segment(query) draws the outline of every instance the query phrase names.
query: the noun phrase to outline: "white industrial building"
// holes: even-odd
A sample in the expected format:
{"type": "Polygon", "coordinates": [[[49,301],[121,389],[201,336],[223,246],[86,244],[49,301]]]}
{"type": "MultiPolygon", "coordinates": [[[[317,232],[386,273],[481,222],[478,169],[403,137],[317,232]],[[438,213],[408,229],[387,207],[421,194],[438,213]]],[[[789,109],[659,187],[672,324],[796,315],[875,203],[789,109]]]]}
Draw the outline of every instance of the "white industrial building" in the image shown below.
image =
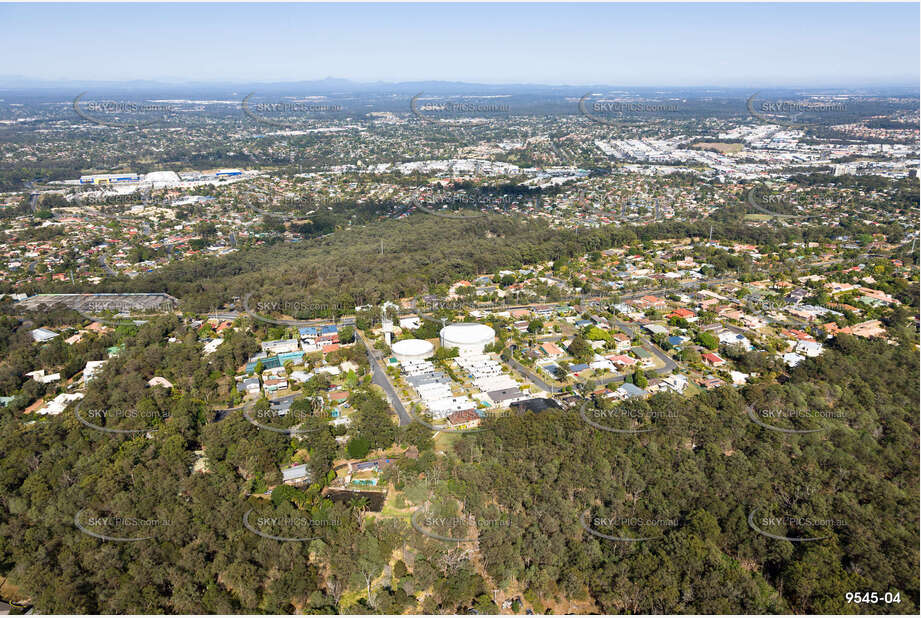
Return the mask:
{"type": "Polygon", "coordinates": [[[177,173],[173,171],[154,171],[143,176],[143,181],[150,184],[152,188],[157,189],[164,188],[168,188],[180,185],[182,181],[177,173]]]}
{"type": "Polygon", "coordinates": [[[409,361],[422,361],[433,356],[434,351],[434,347],[432,343],[428,341],[420,339],[407,339],[396,341],[392,346],[392,351],[396,359],[402,363],[409,361]]]}
{"type": "Polygon", "coordinates": [[[482,355],[486,346],[492,344],[495,339],[495,331],[487,325],[476,323],[458,323],[445,326],[440,333],[442,347],[457,348],[461,356],[482,355]]]}

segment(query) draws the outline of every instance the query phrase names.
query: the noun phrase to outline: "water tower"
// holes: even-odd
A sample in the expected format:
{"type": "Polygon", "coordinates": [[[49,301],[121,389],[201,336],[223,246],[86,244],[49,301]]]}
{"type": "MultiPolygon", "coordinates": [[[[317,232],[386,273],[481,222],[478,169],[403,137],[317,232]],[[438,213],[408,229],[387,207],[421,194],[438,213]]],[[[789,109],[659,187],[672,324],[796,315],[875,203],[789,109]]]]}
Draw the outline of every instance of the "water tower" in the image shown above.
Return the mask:
{"type": "Polygon", "coordinates": [[[387,315],[386,306],[382,310],[382,329],[384,333],[386,343],[388,347],[391,345],[391,340],[394,329],[394,325],[393,320],[387,315]]]}

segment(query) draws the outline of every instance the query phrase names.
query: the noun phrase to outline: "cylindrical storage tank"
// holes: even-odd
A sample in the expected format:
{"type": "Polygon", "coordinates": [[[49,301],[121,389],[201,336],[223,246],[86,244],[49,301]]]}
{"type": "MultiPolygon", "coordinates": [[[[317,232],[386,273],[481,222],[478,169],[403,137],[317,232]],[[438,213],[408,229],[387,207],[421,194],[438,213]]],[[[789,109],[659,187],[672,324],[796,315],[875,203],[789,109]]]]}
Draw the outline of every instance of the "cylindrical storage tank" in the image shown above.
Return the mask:
{"type": "Polygon", "coordinates": [[[434,350],[433,344],[428,341],[417,339],[406,339],[394,342],[391,348],[391,350],[398,361],[424,360],[433,356],[434,350]]]}
{"type": "Polygon", "coordinates": [[[460,355],[471,355],[482,354],[486,346],[494,342],[495,338],[495,331],[487,325],[476,323],[458,323],[446,326],[440,331],[442,347],[459,349],[460,355]]]}

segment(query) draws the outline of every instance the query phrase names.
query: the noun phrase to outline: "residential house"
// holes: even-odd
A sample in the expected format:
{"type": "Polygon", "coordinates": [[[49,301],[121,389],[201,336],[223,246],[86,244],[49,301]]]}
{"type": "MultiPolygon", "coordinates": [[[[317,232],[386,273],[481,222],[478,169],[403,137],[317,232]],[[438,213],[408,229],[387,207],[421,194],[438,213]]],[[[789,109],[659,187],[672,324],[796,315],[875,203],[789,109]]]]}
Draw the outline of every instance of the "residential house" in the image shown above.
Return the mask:
{"type": "Polygon", "coordinates": [[[492,402],[495,407],[503,404],[508,405],[522,398],[524,394],[517,388],[504,388],[486,393],[487,398],[492,402]]]}
{"type": "Polygon", "coordinates": [[[287,485],[299,485],[311,483],[312,475],[308,468],[308,464],[299,464],[301,465],[292,466],[288,468],[282,469],[283,483],[287,485]]]}
{"type": "Polygon", "coordinates": [[[737,386],[741,386],[745,384],[750,375],[745,373],[733,370],[730,370],[729,374],[733,384],[737,386]]]}
{"type": "Polygon", "coordinates": [[[800,341],[794,348],[796,352],[807,357],[816,357],[822,354],[823,350],[822,344],[814,341],[800,341]]]}
{"type": "Polygon", "coordinates": [[[578,364],[574,364],[570,366],[570,373],[577,376],[582,372],[589,369],[589,364],[579,363],[578,364]]]}
{"type": "Polygon", "coordinates": [[[621,400],[631,398],[642,398],[647,396],[647,392],[643,389],[631,383],[624,383],[613,392],[613,397],[621,400]]]}
{"type": "Polygon", "coordinates": [[[447,417],[450,424],[455,427],[462,426],[466,428],[470,428],[478,426],[480,422],[480,418],[477,414],[474,409],[464,409],[452,413],[447,417]]]}
{"type": "Polygon", "coordinates": [[[36,412],[39,414],[46,415],[57,415],[64,411],[68,405],[72,402],[83,398],[85,396],[81,393],[75,393],[71,394],[65,393],[61,393],[36,412]]]}
{"type": "Polygon", "coordinates": [[[880,320],[871,320],[852,325],[844,328],[838,329],[836,324],[830,323],[824,325],[825,330],[831,334],[835,334],[839,333],[852,335],[865,338],[884,337],[886,332],[880,320]]]}
{"type": "Polygon", "coordinates": [[[207,356],[215,352],[218,347],[223,343],[224,339],[222,338],[213,339],[207,340],[203,348],[203,355],[207,356]]]}
{"type": "Polygon", "coordinates": [[[83,371],[82,378],[83,383],[85,384],[91,381],[101,369],[104,364],[108,361],[102,360],[100,361],[88,361],[83,371]]]}
{"type": "Polygon", "coordinates": [[[30,377],[37,382],[44,384],[55,382],[60,380],[60,373],[47,374],[47,376],[42,368],[41,370],[32,371],[25,374],[28,377],[30,377]]]}
{"type": "Polygon", "coordinates": [[[673,317],[683,319],[690,322],[696,321],[696,317],[695,313],[691,310],[686,308],[677,308],[665,317],[667,318],[671,318],[673,317]]]}
{"type": "Polygon", "coordinates": [[[541,352],[547,357],[551,359],[557,359],[565,356],[565,353],[555,344],[551,342],[544,342],[540,347],[541,352]]]}
{"type": "Polygon", "coordinates": [[[58,336],[58,333],[44,328],[37,328],[30,331],[32,337],[35,342],[40,343],[46,342],[58,336]]]}
{"type": "Polygon", "coordinates": [[[727,329],[725,329],[718,334],[718,338],[721,344],[741,346],[746,351],[750,351],[754,348],[748,338],[743,335],[739,334],[727,329]]]}
{"type": "Polygon", "coordinates": [[[616,372],[616,367],[613,362],[608,359],[597,356],[595,358],[589,365],[591,369],[595,370],[611,372],[616,372]]]}
{"type": "Polygon", "coordinates": [[[607,357],[615,366],[621,369],[633,367],[638,362],[636,359],[623,355],[613,355],[607,357]]]}
{"type": "Polygon", "coordinates": [[[295,339],[288,339],[286,340],[280,340],[266,341],[261,343],[262,352],[275,355],[285,353],[294,352],[300,349],[300,342],[295,339]]]}
{"type": "Polygon", "coordinates": [[[248,395],[259,395],[261,388],[259,377],[249,377],[244,379],[237,384],[237,391],[244,392],[248,395]]]}
{"type": "Polygon", "coordinates": [[[287,380],[286,378],[273,375],[274,376],[268,377],[263,379],[263,387],[266,393],[276,392],[287,387],[287,380]]]}
{"type": "Polygon", "coordinates": [[[679,395],[684,393],[689,384],[688,378],[680,374],[672,374],[663,379],[661,383],[679,395]]]}
{"type": "Polygon", "coordinates": [[[615,351],[619,353],[624,352],[629,349],[631,345],[631,341],[630,337],[625,334],[621,333],[614,333],[610,336],[615,343],[615,351]]]}
{"type": "Polygon", "coordinates": [[[725,385],[724,381],[716,376],[710,375],[698,380],[698,384],[702,387],[707,390],[711,390],[719,387],[725,385]]]}

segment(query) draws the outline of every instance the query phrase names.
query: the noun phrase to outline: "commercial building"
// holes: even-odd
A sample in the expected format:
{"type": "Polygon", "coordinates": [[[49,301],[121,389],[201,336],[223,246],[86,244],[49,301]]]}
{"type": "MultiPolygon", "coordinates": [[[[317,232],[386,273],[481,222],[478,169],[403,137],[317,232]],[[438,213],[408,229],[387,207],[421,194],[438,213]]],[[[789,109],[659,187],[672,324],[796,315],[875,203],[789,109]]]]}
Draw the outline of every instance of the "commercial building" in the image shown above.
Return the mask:
{"type": "Polygon", "coordinates": [[[108,174],[86,175],[80,177],[80,184],[91,184],[95,185],[121,183],[123,182],[134,183],[138,182],[140,179],[136,173],[121,173],[119,174],[108,174]]]}

